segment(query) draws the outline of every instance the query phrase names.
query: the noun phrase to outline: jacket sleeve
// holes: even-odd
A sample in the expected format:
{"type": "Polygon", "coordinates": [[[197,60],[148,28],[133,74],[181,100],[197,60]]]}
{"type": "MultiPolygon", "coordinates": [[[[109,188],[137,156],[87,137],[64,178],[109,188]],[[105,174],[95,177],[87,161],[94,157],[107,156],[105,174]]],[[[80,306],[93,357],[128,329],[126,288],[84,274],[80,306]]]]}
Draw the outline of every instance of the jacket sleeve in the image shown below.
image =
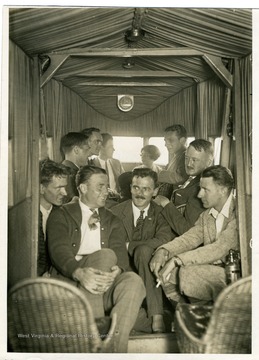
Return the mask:
{"type": "Polygon", "coordinates": [[[164,208],[162,212],[162,214],[174,232],[180,235],[184,234],[187,231],[192,227],[193,227],[199,216],[205,209],[201,208],[201,207],[197,202],[189,203],[186,204],[184,214],[181,213],[174,204],[175,203],[169,202],[164,208]]]}
{"type": "Polygon", "coordinates": [[[120,219],[110,212],[112,217],[111,225],[110,227],[109,244],[109,248],[113,250],[115,253],[117,257],[117,265],[124,270],[127,270],[129,266],[129,260],[126,246],[127,236],[127,235],[122,222],[120,219]]]}
{"type": "MultiPolygon", "coordinates": [[[[78,244],[76,248],[77,242],[79,245],[80,241],[75,241],[71,236],[69,229],[68,220],[64,211],[60,208],[52,211],[48,219],[47,224],[48,248],[52,264],[61,274],[67,277],[71,278],[74,271],[79,267],[78,263],[75,259],[75,255],[78,250],[78,244]]],[[[80,236],[80,229],[75,228],[75,236],[80,236]]]]}
{"type": "Polygon", "coordinates": [[[175,171],[163,170],[158,173],[158,181],[164,183],[176,184],[180,184],[187,180],[188,176],[186,173],[185,168],[184,161],[183,164],[179,164],[179,165],[175,171]]]}
{"type": "Polygon", "coordinates": [[[232,249],[236,250],[239,248],[238,241],[238,237],[236,219],[232,219],[227,225],[227,226],[219,235],[216,241],[198,248],[194,250],[183,253],[178,256],[182,261],[184,265],[191,264],[211,264],[216,261],[220,259],[224,261],[226,256],[231,248],[232,249]]]}

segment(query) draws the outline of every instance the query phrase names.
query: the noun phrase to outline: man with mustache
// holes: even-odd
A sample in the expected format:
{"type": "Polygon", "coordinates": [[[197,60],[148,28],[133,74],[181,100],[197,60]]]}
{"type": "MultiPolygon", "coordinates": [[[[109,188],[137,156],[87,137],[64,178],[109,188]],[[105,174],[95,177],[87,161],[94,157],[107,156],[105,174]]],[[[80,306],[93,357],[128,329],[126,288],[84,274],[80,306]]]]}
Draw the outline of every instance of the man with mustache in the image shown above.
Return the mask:
{"type": "Polygon", "coordinates": [[[115,206],[111,209],[113,213],[121,219],[127,234],[127,244],[130,261],[132,267],[142,278],[146,287],[146,303],[148,315],[152,322],[152,328],[153,332],[165,332],[165,327],[163,320],[163,308],[162,289],[156,287],[156,278],[151,272],[149,266],[149,262],[156,248],[172,239],[173,235],[169,226],[161,214],[163,208],[159,206],[152,201],[152,197],[156,195],[158,190],[157,173],[148,168],[135,168],[132,173],[131,191],[132,199],[127,200],[120,204],[115,206]]]}
{"type": "Polygon", "coordinates": [[[212,165],[213,161],[213,146],[209,141],[202,139],[196,139],[190,143],[185,154],[185,166],[186,172],[190,177],[182,184],[178,186],[175,186],[172,194],[171,201],[167,198],[159,195],[155,198],[155,202],[164,207],[162,214],[170,225],[175,234],[180,235],[182,234],[191,228],[199,217],[200,213],[204,211],[204,207],[201,200],[197,196],[200,189],[199,185],[200,181],[200,176],[203,170],[212,165]]]}
{"type": "Polygon", "coordinates": [[[49,254],[53,265],[51,276],[69,282],[82,290],[90,303],[96,318],[102,317],[106,314],[117,314],[117,331],[115,337],[115,352],[123,353],[127,352],[129,334],[137,318],[140,306],[145,296],[145,290],[143,282],[139,276],[132,271],[128,271],[128,258],[126,246],[126,234],[122,222],[104,206],[108,195],[108,177],[105,170],[101,168],[87,165],[79,169],[76,178],[76,183],[79,193],[79,198],[74,197],[72,201],[53,211],[48,220],[47,227],[49,254]]]}
{"type": "Polygon", "coordinates": [[[215,301],[218,295],[226,285],[225,263],[226,257],[231,249],[236,250],[239,248],[235,208],[235,199],[233,195],[234,181],[230,170],[220,165],[209,167],[202,172],[200,180],[200,190],[198,196],[207,210],[201,213],[195,225],[182,235],[176,238],[172,241],[159,247],[156,251],[150,263],[150,267],[161,283],[168,298],[175,302],[183,301],[183,296],[193,303],[206,304],[215,301]]]}

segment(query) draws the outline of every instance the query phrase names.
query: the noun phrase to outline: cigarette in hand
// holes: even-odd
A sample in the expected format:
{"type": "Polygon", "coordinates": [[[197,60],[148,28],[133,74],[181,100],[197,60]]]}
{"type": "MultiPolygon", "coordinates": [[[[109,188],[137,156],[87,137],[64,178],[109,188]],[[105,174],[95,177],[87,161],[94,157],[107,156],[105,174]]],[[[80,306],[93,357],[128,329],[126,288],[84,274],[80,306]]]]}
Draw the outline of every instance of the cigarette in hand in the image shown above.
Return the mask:
{"type": "Polygon", "coordinates": [[[157,289],[161,284],[161,281],[159,280],[158,279],[156,286],[157,289]]]}

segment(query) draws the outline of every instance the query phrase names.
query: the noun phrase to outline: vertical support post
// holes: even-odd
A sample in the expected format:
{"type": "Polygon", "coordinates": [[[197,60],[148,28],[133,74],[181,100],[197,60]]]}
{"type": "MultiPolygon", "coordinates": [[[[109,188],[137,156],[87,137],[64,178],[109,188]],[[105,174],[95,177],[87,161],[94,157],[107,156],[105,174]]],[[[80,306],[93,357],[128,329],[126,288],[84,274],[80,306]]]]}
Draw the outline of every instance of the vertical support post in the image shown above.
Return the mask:
{"type": "Polygon", "coordinates": [[[31,252],[31,277],[37,277],[37,265],[38,243],[38,229],[39,207],[39,150],[40,128],[40,75],[38,59],[36,55],[33,59],[33,74],[32,109],[32,132],[31,136],[32,148],[31,146],[32,154],[31,159],[32,163],[31,168],[32,200],[31,207],[32,214],[31,223],[31,237],[32,241],[31,252]]]}
{"type": "Polygon", "coordinates": [[[244,167],[249,165],[244,163],[244,158],[242,142],[242,123],[241,100],[241,92],[240,69],[239,59],[235,59],[234,70],[234,128],[235,142],[236,164],[236,176],[237,202],[238,209],[237,214],[237,220],[239,233],[242,273],[242,277],[247,276],[252,272],[249,265],[249,250],[250,239],[248,238],[247,209],[245,188],[244,173],[244,167]]]}
{"type": "Polygon", "coordinates": [[[231,99],[231,89],[227,88],[226,89],[224,103],[224,108],[223,121],[221,133],[222,141],[220,163],[222,166],[229,167],[230,155],[230,151],[231,139],[227,134],[227,130],[226,132],[228,122],[229,122],[230,111],[231,99]]]}

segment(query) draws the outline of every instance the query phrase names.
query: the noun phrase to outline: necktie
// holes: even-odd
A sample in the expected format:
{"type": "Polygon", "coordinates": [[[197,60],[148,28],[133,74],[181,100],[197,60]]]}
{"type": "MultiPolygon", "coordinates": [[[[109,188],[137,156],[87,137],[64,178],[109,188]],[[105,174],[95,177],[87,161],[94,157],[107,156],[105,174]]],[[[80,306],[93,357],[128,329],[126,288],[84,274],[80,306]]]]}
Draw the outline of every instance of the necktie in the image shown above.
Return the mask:
{"type": "Polygon", "coordinates": [[[142,230],[144,222],[144,210],[141,210],[140,212],[140,216],[138,218],[136,222],[136,225],[134,229],[133,240],[141,240],[142,236],[142,230]]]}
{"type": "Polygon", "coordinates": [[[94,230],[98,228],[97,227],[96,223],[100,222],[100,217],[96,210],[94,209],[90,209],[93,213],[90,217],[88,221],[88,223],[90,230],[94,230]]]}
{"type": "Polygon", "coordinates": [[[192,176],[191,176],[185,181],[186,182],[181,185],[178,186],[180,187],[178,188],[183,189],[188,186],[191,181],[192,181],[194,177],[192,176]]]}

